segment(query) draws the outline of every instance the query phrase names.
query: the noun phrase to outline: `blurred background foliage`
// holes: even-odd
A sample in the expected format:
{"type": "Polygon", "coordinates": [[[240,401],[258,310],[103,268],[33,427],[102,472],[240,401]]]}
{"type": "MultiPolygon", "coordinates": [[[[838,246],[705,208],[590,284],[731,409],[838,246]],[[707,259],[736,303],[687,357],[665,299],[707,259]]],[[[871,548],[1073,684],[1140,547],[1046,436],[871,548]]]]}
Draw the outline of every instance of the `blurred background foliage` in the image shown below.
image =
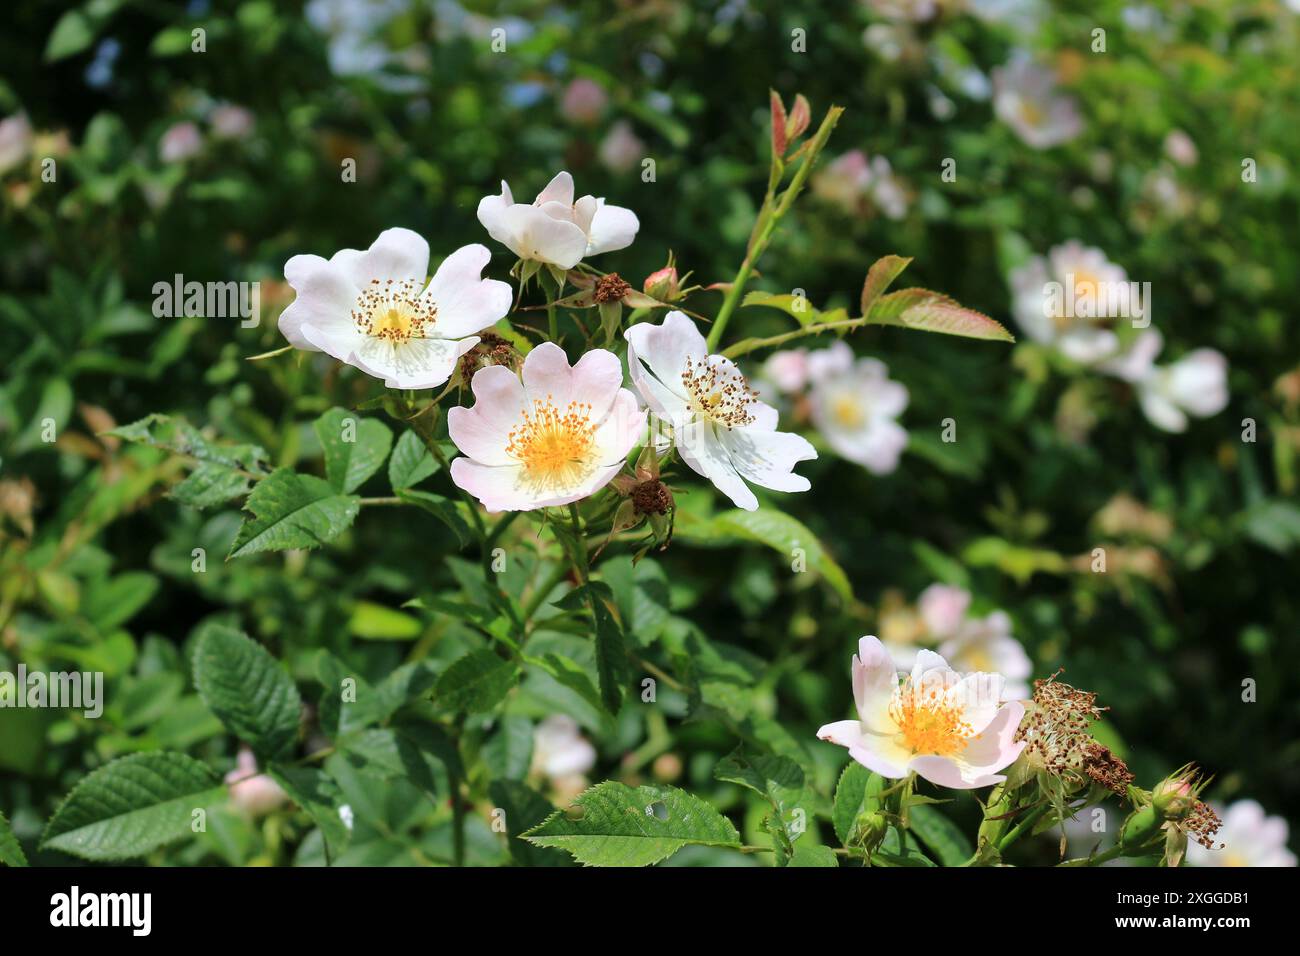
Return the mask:
{"type": "MultiPolygon", "coordinates": [[[[381,508],[324,551],[222,562],[239,521],[237,511],[193,512],[164,496],[184,468],[161,452],[101,434],[159,410],[308,469],[321,454],[309,422],[332,405],[355,406],[378,392],[375,380],[292,355],[249,365],[244,357],[282,346],[273,318],[292,296],[280,271],[290,255],[365,246],[385,227],[404,225],[427,237],[436,257],[484,236],[474,206],[503,179],[530,196],[558,169],[641,217],[637,243],[599,262],[637,284],[672,254],[702,284],[733,277],[766,182],[767,90],[847,108],[827,152],[888,157],[902,213],[806,197],[762,264],[755,288],[804,291],[819,308],[854,304],[868,264],[887,252],[916,257],[905,282],[945,292],[1012,327],[1007,272],[1028,254],[1077,238],[1154,288],[1156,322],[1172,354],[1211,345],[1229,358],[1229,408],[1175,436],[1149,426],[1123,383],[1075,375],[1041,349],[869,328],[850,341],[910,388],[910,446],[897,472],[881,478],[828,454],[805,468],[815,492],[781,498],[845,570],[855,599],[847,601],[770,550],[736,546],[722,559],[684,539],[638,566],[635,579],[672,628],[696,626],[750,674],[755,712],[803,742],[849,706],[848,660],[858,638],[936,579],[969,587],[979,610],[1005,609],[1043,677],[1057,669],[1112,707],[1107,730],[1144,780],[1194,758],[1215,775],[1214,798],[1252,797],[1292,820],[1300,818],[1297,459],[1300,454],[1300,276],[1300,17],[1279,0],[1018,3],[528,2],[494,4],[344,0],[161,3],[136,0],[59,4],[12,0],[0,36],[0,117],[21,118],[0,136],[0,352],[5,358],[0,400],[0,665],[104,670],[109,692],[104,720],[48,711],[0,710],[0,802],[26,841],[71,784],[108,758],[135,750],[177,747],[229,769],[235,748],[188,682],[186,641],[213,617],[244,627],[309,683],[323,648],[377,681],[404,662],[449,660],[473,640],[453,617],[399,607],[408,598],[453,588],[466,562],[443,527],[381,508]],[[1035,151],[993,115],[988,75],[1020,49],[1053,68],[1079,105],[1084,131],[1065,146],[1035,151]],[[178,273],[202,281],[261,281],[263,322],[153,316],[152,286],[178,273]],[[1199,153],[1192,165],[1170,162],[1164,143],[1181,129],[1199,153]],[[1108,573],[1091,572],[1091,551],[1108,548],[1108,573]],[[942,419],[956,419],[958,442],[940,442],[942,419]],[[207,572],[192,573],[193,548],[207,548],[207,572]],[[1257,703],[1242,703],[1243,679],[1257,680],[1257,703]],[[1106,29],[1106,53],[1090,50],[1095,27],[1106,29]],[[192,52],[193,28],[206,30],[206,53],[192,52]],[[1257,182],[1242,183],[1244,157],[1256,161],[1257,182]],[[1258,441],[1242,442],[1244,418],[1258,423],[1258,441]],[[940,179],[944,158],[956,159],[955,182],[940,179]],[[356,183],[341,179],[344,159],[356,160],[356,183]],[[58,441],[42,441],[43,420],[54,419],[58,441]],[[55,182],[40,177],[45,157],[56,160],[55,182]]],[[[663,708],[627,709],[614,726],[535,680],[515,709],[521,720],[567,710],[597,745],[600,777],[665,779],[751,816],[738,790],[710,776],[735,739],[720,720],[678,721],[687,704],[665,690],[663,708]]],[[[447,838],[436,813],[398,785],[370,793],[358,782],[357,813],[388,837],[353,841],[358,863],[436,858],[447,838]]],[[[170,858],[230,862],[314,858],[301,826],[283,818],[257,826],[232,811],[215,833],[170,858]]],[[[743,309],[728,329],[734,338],[785,331],[791,320],[770,309],[743,309]]],[[[485,825],[471,832],[471,860],[492,863],[503,852],[485,825]]],[[[844,755],[810,743],[827,787],[844,755]]],[[[695,482],[682,508],[707,513],[711,496],[695,482]]],[[[709,315],[721,297],[701,292],[689,305],[709,315]]],[[[509,259],[496,247],[492,274],[503,279],[509,259]]]]}

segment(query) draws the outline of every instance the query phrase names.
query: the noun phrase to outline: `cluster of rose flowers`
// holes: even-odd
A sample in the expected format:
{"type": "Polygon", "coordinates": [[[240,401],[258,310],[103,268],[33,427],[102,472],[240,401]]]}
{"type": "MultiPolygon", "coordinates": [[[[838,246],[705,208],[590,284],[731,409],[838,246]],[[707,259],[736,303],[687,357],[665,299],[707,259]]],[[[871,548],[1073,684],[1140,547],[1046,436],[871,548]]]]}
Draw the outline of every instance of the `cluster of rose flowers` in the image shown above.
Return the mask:
{"type": "MultiPolygon", "coordinates": [[[[777,430],[777,409],[763,402],[731,360],[708,351],[704,337],[689,316],[673,309],[659,324],[637,323],[625,328],[627,370],[635,392],[624,387],[623,363],[612,350],[592,348],[571,365],[559,344],[545,341],[529,351],[518,369],[490,328],[511,311],[515,294],[508,282],[482,277],[491,253],[481,243],[464,246],[446,257],[428,282],[429,246],[410,229],[385,230],[366,251],[344,249],[329,258],[300,254],[287,261],[284,275],[298,296],[279,318],[279,328],[294,347],[325,353],[383,381],[391,389],[418,390],[468,382],[476,403],[447,412],[448,435],[462,454],[451,463],[451,479],[491,512],[532,510],[568,504],[590,497],[619,476],[632,449],[647,439],[650,411],[686,465],[709,480],[739,507],[754,511],[759,503],[749,484],[787,492],[808,490],[809,480],[792,472],[797,462],[817,457],[813,446],[801,436],[777,430]]],[[[543,268],[558,281],[591,288],[596,302],[629,296],[628,284],[585,267],[585,258],[630,246],[640,226],[634,212],[588,195],[576,199],[571,175],[562,171],[529,203],[515,201],[508,186],[479,202],[478,217],[490,235],[520,258],[514,272],[525,282],[543,268]]]]}
{"type": "MultiPolygon", "coordinates": [[[[528,511],[580,502],[611,484],[634,507],[627,524],[671,507],[671,496],[658,480],[659,461],[672,451],[742,509],[759,507],[751,484],[777,491],[807,491],[810,483],[793,466],[817,455],[806,438],[778,430],[778,410],[760,394],[763,388],[813,422],[837,453],[880,474],[894,469],[908,436],[897,422],[909,395],[877,359],[857,358],[843,341],[824,349],[778,351],[766,364],[756,389],[725,356],[713,353],[692,318],[669,305],[683,294],[672,266],[647,278],[644,293],[585,264],[588,257],[629,247],[640,228],[634,212],[589,195],[576,198],[571,176],[561,171],[531,203],[515,202],[509,186],[480,200],[478,218],[490,236],[515,254],[520,297],[533,277],[549,276],[556,294],[569,283],[580,291],[562,300],[548,293],[550,316],[558,305],[599,306],[608,341],[621,324],[617,307],[670,308],[660,323],[633,321],[623,329],[627,362],[606,348],[588,348],[572,365],[560,344],[544,340],[521,358],[509,340],[490,330],[518,305],[511,284],[482,276],[492,254],[480,243],[457,248],[428,279],[429,246],[410,229],[386,229],[367,250],[344,249],[329,258],[298,254],[284,268],[297,297],[281,314],[278,326],[294,348],[322,352],[383,381],[389,389],[414,390],[469,387],[475,403],[447,411],[447,435],[461,454],[449,466],[452,481],[489,511],[528,511]],[[631,470],[627,463],[637,445],[645,446],[631,470]]],[[[970,593],[938,583],[921,594],[912,617],[893,615],[882,640],[864,636],[851,667],[856,716],[821,727],[817,737],[846,747],[851,758],[886,779],[960,789],[992,787],[979,840],[996,851],[1021,833],[1004,822],[1029,808],[1063,826],[1082,808],[1115,795],[1132,807],[1116,844],[1103,858],[1157,854],[1177,866],[1192,844],[1211,850],[1223,821],[1199,795],[1207,780],[1188,766],[1149,791],[1138,787],[1124,762],[1090,733],[1101,712],[1093,695],[1052,678],[1027,684],[1033,666],[1001,610],[982,617],[969,614],[970,593]]],[[[570,728],[556,735],[554,767],[585,770],[595,757],[589,743],[570,728]]],[[[884,824],[861,831],[863,846],[884,837],[884,824]]]]}

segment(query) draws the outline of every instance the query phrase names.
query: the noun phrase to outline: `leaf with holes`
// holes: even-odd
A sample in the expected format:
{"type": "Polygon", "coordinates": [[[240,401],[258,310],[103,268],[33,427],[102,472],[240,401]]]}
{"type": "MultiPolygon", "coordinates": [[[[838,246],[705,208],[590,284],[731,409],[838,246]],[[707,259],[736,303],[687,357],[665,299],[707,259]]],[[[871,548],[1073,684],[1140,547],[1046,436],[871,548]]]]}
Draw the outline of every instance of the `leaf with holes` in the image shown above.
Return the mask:
{"type": "Polygon", "coordinates": [[[51,818],[41,839],[41,848],[58,850],[91,861],[116,861],[142,856],[165,844],[190,835],[194,812],[226,799],[226,790],[218,775],[206,765],[182,754],[161,752],[128,755],[96,769],[75,786],[51,818]]]}
{"type": "Polygon", "coordinates": [[[662,861],[686,845],[740,847],[740,837],[734,826],[707,802],[673,787],[644,785],[636,788],[610,780],[585,791],[568,811],[558,811],[522,836],[535,846],[563,848],[586,866],[644,866],[662,861]]]}
{"type": "Polygon", "coordinates": [[[292,746],[297,736],[302,702],[293,680],[266,650],[239,631],[220,625],[206,627],[196,642],[194,654],[194,681],[202,699],[230,732],[248,743],[261,755],[271,758],[280,756],[292,746]]]}

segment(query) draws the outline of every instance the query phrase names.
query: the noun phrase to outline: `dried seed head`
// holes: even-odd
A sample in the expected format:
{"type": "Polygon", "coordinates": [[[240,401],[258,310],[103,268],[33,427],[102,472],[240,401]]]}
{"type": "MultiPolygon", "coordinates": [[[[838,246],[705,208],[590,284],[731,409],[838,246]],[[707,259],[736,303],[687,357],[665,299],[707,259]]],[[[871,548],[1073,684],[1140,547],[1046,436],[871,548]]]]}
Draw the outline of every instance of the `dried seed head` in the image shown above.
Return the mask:
{"type": "Polygon", "coordinates": [[[660,481],[656,479],[642,482],[632,489],[631,496],[636,515],[665,515],[674,505],[674,500],[670,490],[660,481]]]}
{"type": "Polygon", "coordinates": [[[599,278],[594,288],[594,301],[598,304],[602,304],[619,301],[632,290],[631,285],[624,280],[616,273],[610,273],[599,278]]]}
{"type": "Polygon", "coordinates": [[[1133,782],[1134,776],[1123,760],[1118,757],[1108,748],[1095,742],[1084,747],[1083,762],[1083,771],[1092,781],[1122,797],[1127,794],[1129,785],[1133,782]]]}
{"type": "Polygon", "coordinates": [[[518,372],[520,355],[508,340],[490,331],[479,333],[480,341],[460,359],[460,371],[462,383],[468,387],[476,371],[494,365],[502,365],[518,372]]]}
{"type": "Polygon", "coordinates": [[[1016,735],[1016,740],[1025,742],[1024,758],[1037,769],[1057,777],[1065,778],[1071,784],[1082,785],[1085,781],[1090,751],[1095,761],[1099,756],[1090,748],[1100,748],[1090,733],[1090,725],[1100,717],[1104,709],[1095,705],[1096,695],[1056,680],[1059,673],[1051,678],[1035,680],[1033,697],[1016,735]]]}

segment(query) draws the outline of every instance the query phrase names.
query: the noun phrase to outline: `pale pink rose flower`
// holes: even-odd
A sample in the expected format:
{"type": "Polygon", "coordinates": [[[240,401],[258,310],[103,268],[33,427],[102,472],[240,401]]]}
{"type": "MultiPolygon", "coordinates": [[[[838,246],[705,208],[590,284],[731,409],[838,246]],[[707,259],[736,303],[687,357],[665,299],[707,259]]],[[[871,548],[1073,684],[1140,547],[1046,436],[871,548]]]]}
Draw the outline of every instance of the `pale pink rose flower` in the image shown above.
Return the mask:
{"type": "Polygon", "coordinates": [[[494,324],[510,310],[514,296],[508,283],[481,277],[491,255],[481,243],[464,246],[445,258],[428,282],[429,250],[426,240],[409,229],[396,228],[383,231],[367,250],[343,249],[327,260],[315,255],[295,255],[285,265],[285,277],[298,295],[277,321],[281,332],[295,348],[322,352],[383,380],[388,388],[421,389],[437,387],[447,381],[460,357],[480,341],[476,333],[494,324]]]}
{"type": "Polygon", "coordinates": [[[971,592],[959,587],[940,583],[935,583],[927,587],[918,598],[917,607],[929,637],[937,641],[955,636],[964,621],[971,602],[971,592]]]}
{"type": "Polygon", "coordinates": [[[480,369],[470,382],[476,403],[470,408],[456,407],[447,412],[450,437],[464,456],[453,460],[450,474],[456,485],[480,500],[488,511],[524,511],[576,502],[603,488],[622,468],[628,454],[644,434],[647,416],[632,392],[621,387],[623,375],[618,357],[605,349],[589,350],[571,368],[563,349],[548,341],[529,351],[519,375],[502,365],[480,369]]]}
{"type": "Polygon", "coordinates": [[[1165,138],[1163,145],[1164,150],[1167,156],[1176,163],[1182,166],[1194,166],[1198,160],[1198,151],[1194,142],[1186,132],[1180,129],[1174,129],[1169,132],[1165,138]]]}
{"type": "Polygon", "coordinates": [[[598,146],[597,155],[600,162],[612,172],[621,173],[632,169],[646,156],[647,148],[645,142],[636,135],[630,123],[625,120],[619,120],[613,124],[598,146]]]}
{"type": "Polygon", "coordinates": [[[780,392],[789,395],[799,394],[807,386],[809,377],[808,364],[808,353],[806,349],[778,350],[765,361],[763,368],[763,376],[773,383],[780,392]]]}
{"type": "Polygon", "coordinates": [[[213,109],[208,118],[211,125],[214,136],[220,139],[244,139],[252,133],[256,122],[254,114],[246,108],[237,105],[223,104],[213,109]]]}
{"type": "Polygon", "coordinates": [[[285,791],[268,775],[259,774],[256,759],[251,749],[242,746],[237,755],[237,766],[223,778],[229,786],[231,802],[239,809],[253,817],[263,816],[287,804],[289,799],[285,791]]]}
{"type": "Polygon", "coordinates": [[[709,354],[704,336],[684,313],[671,310],[659,326],[639,322],[624,331],[628,346],[627,359],[631,380],[651,410],[673,429],[675,444],[687,466],[708,479],[738,507],[753,512],[759,503],[747,482],[778,491],[792,492],[809,490],[809,479],[792,472],[797,462],[818,457],[815,448],[802,436],[777,431],[778,414],[775,408],[761,401],[730,358],[709,354]]]}
{"type": "Polygon", "coordinates": [[[165,162],[179,162],[191,158],[202,149],[202,136],[197,125],[189,120],[175,124],[166,130],[159,143],[159,157],[165,162]]]}
{"type": "Polygon", "coordinates": [[[566,119],[578,124],[587,125],[593,124],[601,118],[608,104],[608,96],[603,88],[591,79],[580,77],[571,81],[564,90],[561,103],[561,110],[566,119]]]}
{"type": "Polygon", "coordinates": [[[33,131],[27,116],[23,112],[0,120],[0,176],[21,164],[31,152],[34,138],[33,131]]]}
{"type": "Polygon", "coordinates": [[[1003,702],[1004,678],[999,674],[975,673],[962,676],[950,668],[944,658],[928,650],[920,650],[910,675],[900,682],[898,672],[881,642],[873,636],[862,637],[851,667],[857,718],[828,724],[819,729],[817,737],[848,748],[851,757],[874,772],[894,780],[914,772],[935,785],[957,789],[971,789],[1000,783],[1007,778],[999,773],[1018,758],[1026,743],[1013,740],[1025,708],[1017,701],[1003,702]]]}
{"type": "Polygon", "coordinates": [[[506,246],[521,259],[539,261],[567,270],[586,257],[631,246],[639,228],[639,221],[634,213],[625,208],[607,204],[604,199],[586,195],[576,200],[573,179],[567,171],[560,171],[531,203],[516,203],[508,184],[503,181],[501,195],[484,197],[478,205],[477,217],[492,238],[506,246]]]}
{"type": "Polygon", "coordinates": [[[1209,849],[1192,840],[1187,849],[1187,863],[1192,866],[1215,867],[1297,867],[1297,857],[1288,847],[1289,828],[1286,820],[1279,816],[1268,816],[1257,800],[1238,800],[1226,808],[1212,804],[1223,823],[1214,838],[1216,849],[1209,849]]]}

